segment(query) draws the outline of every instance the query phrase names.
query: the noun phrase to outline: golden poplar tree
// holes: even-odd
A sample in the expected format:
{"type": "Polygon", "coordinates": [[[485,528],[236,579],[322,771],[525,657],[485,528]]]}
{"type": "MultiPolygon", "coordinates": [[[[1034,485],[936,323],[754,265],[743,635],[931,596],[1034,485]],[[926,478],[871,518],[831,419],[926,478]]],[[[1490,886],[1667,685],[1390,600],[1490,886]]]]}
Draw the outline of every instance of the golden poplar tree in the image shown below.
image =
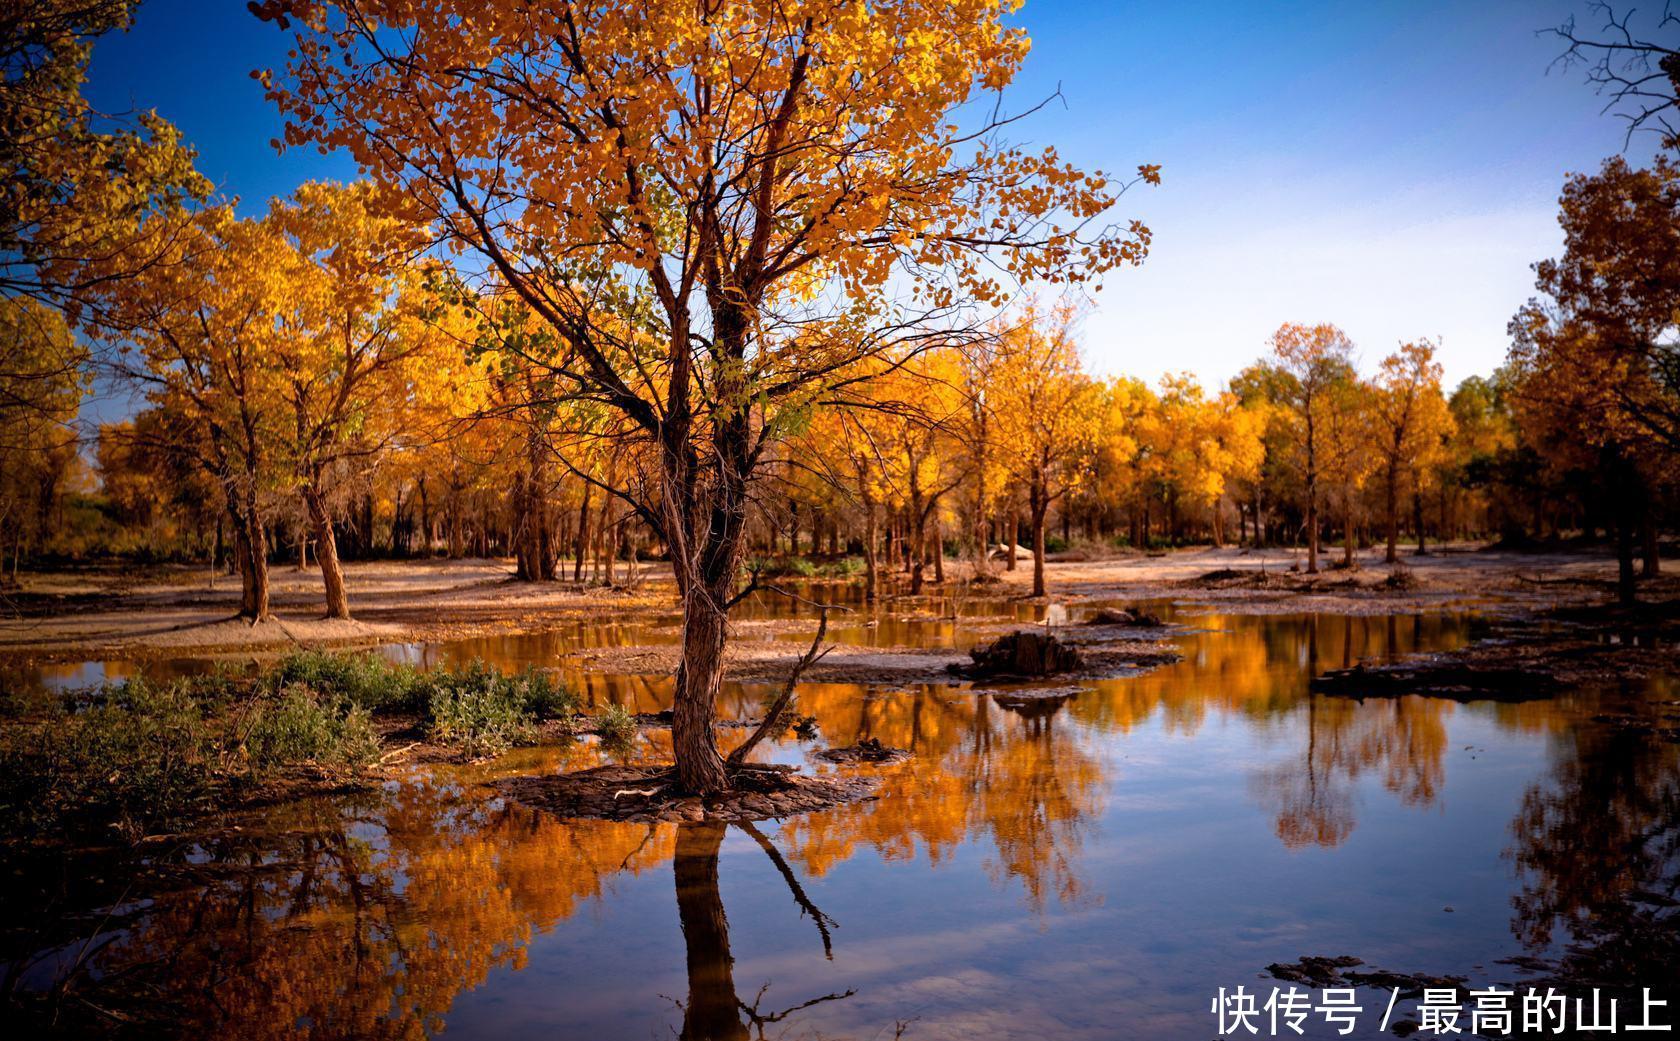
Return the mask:
{"type": "Polygon", "coordinates": [[[968,301],[998,301],[1015,282],[1080,282],[1144,257],[1149,233],[1140,225],[1103,222],[1125,184],[1068,166],[1053,150],[1031,151],[999,142],[996,118],[968,116],[963,104],[1011,82],[1030,44],[1023,30],[1005,26],[1006,0],[891,0],[865,5],[828,0],[789,4],[422,2],[381,0],[267,0],[257,13],[295,31],[296,51],[287,77],[264,77],[288,120],[286,143],[347,148],[369,175],[519,296],[564,343],[553,363],[585,394],[619,411],[660,449],[656,501],[640,503],[667,547],[683,601],[684,632],[674,711],[674,743],[680,786],[704,794],[731,784],[711,733],[752,479],[786,421],[850,361],[897,349],[959,319],[968,301]]]}

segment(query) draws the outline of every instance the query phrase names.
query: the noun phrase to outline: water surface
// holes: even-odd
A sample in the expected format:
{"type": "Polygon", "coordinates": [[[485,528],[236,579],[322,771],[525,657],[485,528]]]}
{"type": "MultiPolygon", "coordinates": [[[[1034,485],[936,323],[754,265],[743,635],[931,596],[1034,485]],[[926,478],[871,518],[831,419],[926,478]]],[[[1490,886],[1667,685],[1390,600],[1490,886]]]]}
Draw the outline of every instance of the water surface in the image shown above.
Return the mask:
{"type": "MultiPolygon", "coordinates": [[[[480,782],[499,776],[579,768],[601,761],[593,744],[520,750],[488,766],[429,769],[373,792],[284,803],[250,815],[239,831],[163,850],[17,864],[3,900],[10,987],[29,995],[58,985],[96,1009],[197,1037],[744,1038],[1210,1038],[1209,1003],[1218,987],[1267,985],[1265,966],[1314,954],[1352,954],[1382,968],[1521,983],[1512,955],[1557,956],[1568,943],[1616,954],[1627,973],[1656,972],[1667,952],[1637,930],[1664,922],[1680,870],[1680,749],[1654,729],[1677,711],[1668,688],[1592,691],[1514,704],[1311,696],[1306,681],[1325,668],[1460,645],[1474,635],[1474,619],[1446,614],[1381,617],[1196,615],[1179,664],[1063,697],[975,693],[963,687],[805,684],[799,710],[817,717],[822,739],[770,746],[767,756],[821,770],[813,751],[869,737],[916,752],[909,764],[887,769],[880,799],[757,827],[563,822],[493,796],[480,782]]],[[[558,662],[594,642],[662,640],[670,619],[391,650],[424,663],[482,657],[506,668],[558,662]]],[[[968,608],[953,602],[894,625],[892,641],[962,646],[963,619],[1032,618],[1032,607],[968,608]]],[[[670,678],[572,675],[591,699],[651,711],[669,705],[670,678]]],[[[751,717],[772,688],[729,684],[724,713],[751,717]]],[[[638,754],[663,754],[656,732],[638,754]]]]}

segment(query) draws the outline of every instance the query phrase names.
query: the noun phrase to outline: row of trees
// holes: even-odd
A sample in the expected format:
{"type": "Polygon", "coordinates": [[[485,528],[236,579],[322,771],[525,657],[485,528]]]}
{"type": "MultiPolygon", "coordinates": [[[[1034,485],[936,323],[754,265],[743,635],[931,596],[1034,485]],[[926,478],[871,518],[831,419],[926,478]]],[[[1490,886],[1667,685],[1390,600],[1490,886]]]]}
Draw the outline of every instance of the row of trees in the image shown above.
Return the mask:
{"type": "Polygon", "coordinates": [[[885,570],[905,569],[911,590],[942,576],[947,546],[967,547],[982,572],[999,540],[1012,562],[1024,523],[1040,594],[1050,529],[1136,543],[1203,537],[1303,543],[1313,572],[1325,537],[1340,534],[1346,560],[1373,526],[1395,556],[1401,529],[1450,535],[1502,526],[1522,501],[1557,528],[1595,524],[1600,507],[1576,457],[1518,419],[1547,391],[1600,394],[1577,403],[1583,439],[1618,467],[1613,521],[1626,554],[1639,522],[1655,544],[1662,457],[1634,445],[1666,422],[1665,338],[1673,321],[1671,173],[1610,168],[1565,193],[1566,258],[1538,269],[1549,302],[1523,311],[1509,372],[1444,394],[1431,342],[1408,343],[1362,378],[1349,339],[1332,325],[1283,325],[1265,357],[1215,394],[1178,375],[1153,388],[1131,379],[1094,379],[1080,366],[1075,308],[1048,301],[1146,257],[1149,229],[1108,216],[1123,191],[1161,176],[1147,163],[1124,181],[1006,141],[1014,116],[998,100],[1029,49],[1004,0],[802,4],[392,4],[370,0],[270,0],[252,9],[293,36],[290,68],[261,78],[287,120],[284,147],[345,148],[362,168],[359,184],[310,184],[251,218],[214,199],[174,130],[150,115],[108,126],[79,96],[90,40],[127,20],[128,3],[39,3],[5,26],[7,151],[6,323],[18,335],[0,429],[58,480],[7,480],[7,511],[38,518],[14,527],[13,566],[29,537],[40,543],[75,460],[64,435],[92,353],[109,373],[146,393],[147,409],[99,438],[104,495],[228,550],[242,581],[241,615],[264,620],[277,532],[318,557],[329,616],[350,613],[337,546],[510,554],[525,579],[558,578],[565,545],[606,565],[644,549],[668,560],[685,612],[673,738],[681,784],[704,793],[729,786],[711,731],[728,623],[749,553],[810,542],[861,553],[873,591],[885,570]],[[1629,247],[1620,222],[1633,210],[1647,236],[1629,247]],[[1536,479],[1522,452],[1545,458],[1553,475],[1536,479]]]}

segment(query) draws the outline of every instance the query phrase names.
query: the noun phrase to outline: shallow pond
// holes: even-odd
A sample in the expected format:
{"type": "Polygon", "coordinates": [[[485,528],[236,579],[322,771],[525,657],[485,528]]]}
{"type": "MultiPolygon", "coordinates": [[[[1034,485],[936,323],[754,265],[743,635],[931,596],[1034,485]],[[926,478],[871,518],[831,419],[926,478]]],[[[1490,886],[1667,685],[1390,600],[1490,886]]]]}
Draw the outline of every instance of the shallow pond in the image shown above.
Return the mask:
{"type": "MultiPolygon", "coordinates": [[[[1666,922],[1680,869],[1680,748],[1626,719],[1658,724],[1677,711],[1669,690],[1579,691],[1562,698],[1501,705],[1412,697],[1361,701],[1307,693],[1312,674],[1365,659],[1455,647],[1474,635],[1470,617],[1192,616],[1179,664],[1063,697],[974,693],[961,687],[802,686],[799,707],[819,721],[821,742],[784,741],[766,754],[817,769],[815,750],[872,736],[917,755],[886,770],[880,799],[761,826],[565,823],[491,796],[479,783],[500,776],[578,768],[600,761],[592,744],[520,750],[490,765],[426,770],[376,791],[286,803],[249,814],[238,830],[164,850],[15,864],[3,900],[8,983],[14,995],[63,986],[80,1019],[224,1037],[681,1038],[1204,1038],[1217,1032],[1209,1006],[1219,987],[1271,988],[1265,967],[1309,955],[1356,955],[1375,967],[1522,984],[1523,972],[1500,959],[1580,949],[1616,951],[1626,973],[1657,972],[1669,955],[1637,930],[1666,922]]],[[[554,662],[597,639],[658,639],[670,620],[391,650],[423,662],[483,657],[505,667],[554,662]]],[[[588,676],[588,696],[651,711],[669,704],[670,678],[588,676]]],[[[960,646],[961,604],[917,607],[924,640],[960,646]]],[[[724,713],[752,716],[771,688],[729,685],[724,713]]],[[[1374,1036],[1386,994],[1364,991],[1359,1036],[1374,1036]]],[[[662,754],[658,731],[643,736],[642,756],[662,754]]],[[[1336,1033],[1309,1020],[1308,1036],[1336,1033]]]]}

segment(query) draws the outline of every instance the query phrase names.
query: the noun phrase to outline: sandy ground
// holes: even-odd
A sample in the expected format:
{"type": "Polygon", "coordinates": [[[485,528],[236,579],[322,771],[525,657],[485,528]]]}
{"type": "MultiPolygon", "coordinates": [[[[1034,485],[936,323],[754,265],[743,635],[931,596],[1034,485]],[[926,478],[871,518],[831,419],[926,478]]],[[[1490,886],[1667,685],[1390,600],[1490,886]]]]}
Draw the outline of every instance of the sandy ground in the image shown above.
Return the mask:
{"type": "MultiPolygon", "coordinates": [[[[625,620],[675,608],[673,588],[663,564],[645,563],[634,589],[583,588],[571,583],[514,583],[511,563],[497,560],[359,562],[346,568],[354,621],[323,621],[318,572],[279,565],[272,572],[274,621],[253,627],[233,618],[238,598],[237,580],[219,575],[212,585],[204,568],[113,566],[25,575],[22,591],[0,595],[0,659],[41,661],[108,656],[146,657],[236,651],[277,651],[290,646],[346,646],[399,641],[428,641],[504,632],[537,631],[571,619],[625,620]]],[[[1354,571],[1328,570],[1313,578],[1289,569],[1304,566],[1304,554],[1287,550],[1194,549],[1091,561],[1053,560],[1046,565],[1052,602],[1168,599],[1246,613],[1295,611],[1374,613],[1474,605],[1537,609],[1607,597],[1615,566],[1605,552],[1525,554],[1453,546],[1424,557],[1405,556],[1405,588],[1389,588],[1380,549],[1361,553],[1354,571]]],[[[1002,583],[965,589],[965,595],[1025,596],[1030,589],[1031,561],[1022,561],[1014,573],[998,569],[1002,583]]],[[[742,651],[749,658],[793,656],[802,648],[792,644],[742,651]]],[[[650,655],[640,668],[669,668],[667,650],[638,648],[625,653],[650,655]]],[[[1651,591],[1671,596],[1680,591],[1680,583],[1665,577],[1651,591]]],[[[868,648],[834,652],[864,668],[868,648]]],[[[946,568],[950,583],[965,582],[968,568],[955,563],[946,568]]],[[[932,608],[908,598],[903,605],[910,614],[932,608]]],[[[925,659],[904,665],[917,672],[933,663],[925,659]]]]}
{"type": "Polygon", "coordinates": [[[643,580],[633,589],[582,588],[569,582],[538,584],[514,582],[511,562],[472,559],[452,561],[389,561],[349,564],[345,570],[353,621],[325,620],[319,572],[280,565],[271,572],[272,621],[255,626],[235,618],[239,597],[238,579],[222,575],[211,582],[206,570],[171,567],[103,567],[23,576],[21,592],[0,593],[0,659],[44,660],[105,655],[145,656],[242,650],[278,650],[291,646],[343,646],[402,641],[429,641],[499,632],[539,630],[568,619],[669,608],[671,596],[663,565],[643,565],[643,580]]]}
{"type": "MultiPolygon", "coordinates": [[[[1050,599],[1168,599],[1242,613],[1312,612],[1348,614],[1377,614],[1419,608],[1461,606],[1502,606],[1530,610],[1611,597],[1616,565],[1607,550],[1529,553],[1486,549],[1474,544],[1452,544],[1420,557],[1403,548],[1398,568],[1385,563],[1381,547],[1355,553],[1353,570],[1341,568],[1342,548],[1330,547],[1321,555],[1319,575],[1305,575],[1305,550],[1276,549],[1196,548],[1091,561],[1052,560],[1046,565],[1050,599]],[[1396,588],[1388,580],[1397,570],[1407,578],[1396,588]],[[1228,578],[1211,578],[1216,572],[1238,572],[1228,578]]],[[[1647,595],[1680,596],[1680,580],[1667,576],[1646,585],[1647,595]]],[[[1004,576],[1011,587],[1031,588],[1030,560],[1004,576]]]]}

